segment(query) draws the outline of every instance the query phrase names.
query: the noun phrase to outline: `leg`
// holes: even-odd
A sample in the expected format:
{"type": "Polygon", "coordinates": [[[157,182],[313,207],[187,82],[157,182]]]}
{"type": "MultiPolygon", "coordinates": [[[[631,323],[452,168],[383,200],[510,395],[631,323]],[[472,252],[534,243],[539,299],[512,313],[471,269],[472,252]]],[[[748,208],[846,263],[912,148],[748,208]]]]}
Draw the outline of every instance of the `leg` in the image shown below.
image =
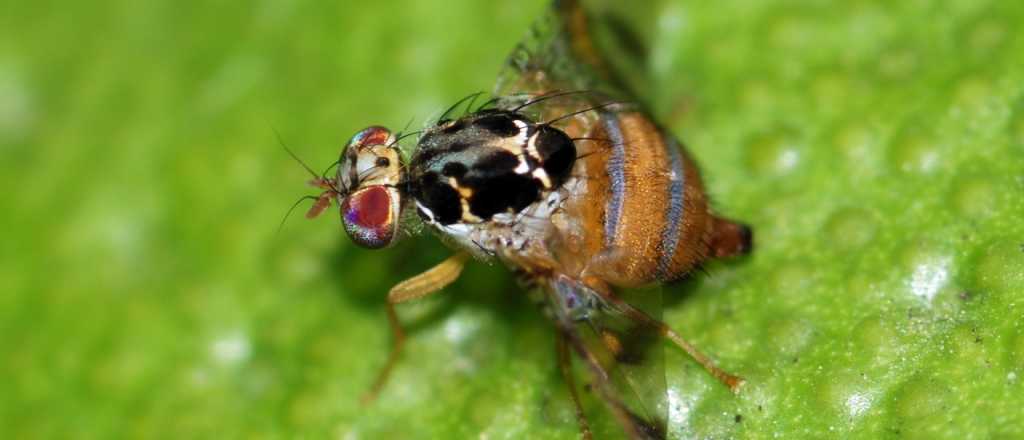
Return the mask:
{"type": "Polygon", "coordinates": [[[621,398],[614,386],[609,372],[577,331],[577,324],[570,314],[573,311],[566,307],[566,298],[574,298],[584,286],[577,281],[564,276],[559,276],[548,280],[547,299],[553,313],[553,319],[559,333],[560,343],[566,347],[565,351],[575,352],[585,367],[591,372],[593,388],[606,404],[612,415],[624,430],[627,438],[635,440],[665,439],[664,432],[659,420],[646,420],[632,411],[621,398]]]}
{"type": "MultiPolygon", "coordinates": [[[[649,440],[665,438],[663,430],[651,420],[646,420],[631,411],[621,399],[613,387],[609,373],[601,364],[597,357],[591,352],[575,330],[572,323],[564,320],[565,316],[557,317],[561,340],[565,346],[576,352],[586,367],[591,371],[594,388],[624,430],[627,437],[632,440],[649,440]]],[[[584,438],[589,433],[589,429],[583,432],[584,438]]]]}
{"type": "Polygon", "coordinates": [[[569,390],[570,394],[575,410],[577,421],[579,425],[582,439],[587,440],[591,440],[592,436],[587,419],[582,407],[576,387],[572,371],[572,362],[566,341],[564,336],[559,332],[557,336],[557,360],[561,374],[569,390]]]}
{"type": "Polygon", "coordinates": [[[393,287],[389,293],[387,307],[387,315],[393,338],[392,347],[387,360],[370,389],[362,398],[364,404],[371,402],[375,399],[389,377],[390,373],[400,356],[405,339],[405,335],[395,309],[395,305],[412,300],[424,297],[440,290],[458,278],[468,257],[465,253],[457,253],[434,267],[393,287]]]}
{"type": "Polygon", "coordinates": [[[391,289],[388,296],[388,303],[395,304],[417,299],[429,295],[445,287],[455,281],[459,276],[468,258],[467,254],[459,252],[430,269],[414,277],[408,279],[398,284],[391,289]]]}
{"type": "Polygon", "coordinates": [[[389,301],[387,305],[387,315],[392,335],[392,346],[385,364],[378,373],[377,377],[368,391],[361,398],[363,404],[368,404],[375,400],[381,390],[389,377],[390,373],[400,356],[405,339],[405,333],[398,319],[395,309],[395,303],[389,301]]]}
{"type": "Polygon", "coordinates": [[[685,340],[677,333],[664,323],[651,317],[645,313],[622,300],[610,292],[600,292],[600,294],[633,319],[656,329],[662,336],[667,338],[682,349],[716,379],[728,387],[736,394],[745,381],[743,378],[729,373],[717,367],[711,359],[685,340]]]}

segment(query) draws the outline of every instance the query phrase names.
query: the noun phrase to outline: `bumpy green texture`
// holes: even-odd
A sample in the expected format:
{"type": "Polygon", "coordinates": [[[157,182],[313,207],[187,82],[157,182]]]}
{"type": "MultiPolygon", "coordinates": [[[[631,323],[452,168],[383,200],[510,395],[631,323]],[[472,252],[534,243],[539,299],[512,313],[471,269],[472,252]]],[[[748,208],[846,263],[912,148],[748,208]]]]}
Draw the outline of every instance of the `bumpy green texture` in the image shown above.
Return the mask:
{"type": "MultiPolygon", "coordinates": [[[[411,333],[405,357],[378,401],[366,408],[358,403],[389,349],[383,295],[391,285],[441,260],[448,253],[431,236],[412,239],[385,253],[358,250],[345,238],[334,211],[312,223],[296,215],[275,235],[277,224],[308,176],[277,145],[274,129],[316,169],[333,161],[347,137],[367,124],[417,127],[464,94],[490,88],[500,64],[546,1],[503,5],[463,0],[324,5],[307,2],[167,2],[9,3],[0,16],[0,226],[4,233],[0,253],[0,428],[5,438],[209,437],[320,438],[576,438],[576,431],[555,366],[551,328],[500,267],[473,266],[446,294],[401,309],[411,333]]],[[[676,349],[665,350],[672,433],[681,438],[1024,438],[1024,25],[1024,5],[1008,1],[673,1],[659,6],[649,33],[654,106],[700,162],[718,210],[755,226],[758,249],[749,259],[709,266],[708,274],[666,290],[665,320],[750,383],[735,397],[676,349]]]]}

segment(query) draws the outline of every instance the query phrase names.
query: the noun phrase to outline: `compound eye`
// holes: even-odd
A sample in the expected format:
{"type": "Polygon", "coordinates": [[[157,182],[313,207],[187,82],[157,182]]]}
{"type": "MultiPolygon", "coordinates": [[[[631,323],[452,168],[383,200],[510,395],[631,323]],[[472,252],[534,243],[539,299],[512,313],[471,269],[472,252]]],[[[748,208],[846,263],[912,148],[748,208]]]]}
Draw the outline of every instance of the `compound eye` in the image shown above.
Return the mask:
{"type": "Polygon", "coordinates": [[[393,188],[380,185],[374,185],[362,188],[349,195],[342,203],[340,209],[344,228],[352,240],[361,247],[372,249],[384,248],[392,243],[397,235],[400,204],[398,192],[393,188]]]}
{"type": "Polygon", "coordinates": [[[379,126],[370,126],[358,132],[351,138],[346,147],[348,148],[359,147],[363,147],[377,145],[385,145],[389,143],[391,139],[391,132],[387,128],[379,126]]]}

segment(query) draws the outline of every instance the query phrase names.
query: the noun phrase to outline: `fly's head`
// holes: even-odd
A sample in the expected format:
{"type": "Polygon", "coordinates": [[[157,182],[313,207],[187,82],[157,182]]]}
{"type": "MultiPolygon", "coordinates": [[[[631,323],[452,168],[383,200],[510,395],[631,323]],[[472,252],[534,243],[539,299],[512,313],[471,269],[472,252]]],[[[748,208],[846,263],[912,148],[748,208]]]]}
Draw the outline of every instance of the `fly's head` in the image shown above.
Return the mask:
{"type": "Polygon", "coordinates": [[[330,205],[331,199],[335,199],[339,205],[342,224],[351,239],[359,246],[372,249],[384,248],[394,243],[399,233],[402,205],[400,185],[404,177],[404,169],[396,138],[387,128],[376,126],[371,126],[356,133],[344,148],[339,159],[336,176],[332,179],[323,177],[312,180],[311,184],[324,190],[307,214],[308,218],[316,217],[330,205]]]}

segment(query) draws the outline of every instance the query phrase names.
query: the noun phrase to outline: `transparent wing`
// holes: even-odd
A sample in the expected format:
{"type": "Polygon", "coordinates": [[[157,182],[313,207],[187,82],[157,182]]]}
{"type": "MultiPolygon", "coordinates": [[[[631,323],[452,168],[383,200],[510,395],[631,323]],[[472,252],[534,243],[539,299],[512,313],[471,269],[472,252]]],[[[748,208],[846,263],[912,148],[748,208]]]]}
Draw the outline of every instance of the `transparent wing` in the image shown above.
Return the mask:
{"type": "Polygon", "coordinates": [[[650,78],[652,43],[659,29],[656,15],[659,11],[658,6],[661,2],[652,1],[632,2],[617,0],[582,0],[583,8],[586,13],[588,31],[586,35],[593,42],[588,45],[594,47],[596,54],[604,65],[605,74],[614,85],[628,93],[632,98],[646,98],[652,96],[650,78]]]}
{"type": "MultiPolygon", "coordinates": [[[[615,420],[620,427],[611,430],[624,431],[630,439],[660,439],[665,437],[667,416],[662,338],[656,328],[637,320],[604,299],[602,295],[569,278],[561,277],[552,280],[547,293],[548,303],[562,337],[586,374],[582,383],[588,384],[593,395],[601,399],[613,417],[595,417],[599,414],[591,414],[589,418],[597,422],[594,427],[599,433],[609,428],[601,425],[601,420],[615,420]]],[[[660,318],[661,288],[649,288],[616,294],[619,300],[628,301],[630,305],[654,318],[660,318]]]]}
{"type": "MultiPolygon", "coordinates": [[[[589,317],[584,323],[591,338],[600,338],[591,345],[608,352],[613,358],[609,365],[613,386],[622,396],[624,402],[638,414],[642,416],[647,425],[646,429],[652,438],[663,438],[666,431],[667,414],[666,387],[664,364],[664,340],[656,328],[631,318],[611,305],[607,310],[589,317]]],[[[650,316],[661,320],[661,286],[648,288],[616,292],[620,298],[650,316]]]]}
{"type": "Polygon", "coordinates": [[[646,51],[637,31],[653,9],[647,2],[638,6],[627,2],[560,0],[554,2],[545,15],[533,24],[528,34],[511,53],[495,87],[494,94],[500,96],[528,93],[534,94],[560,90],[587,90],[598,91],[614,98],[632,98],[645,62],[646,51]]]}

